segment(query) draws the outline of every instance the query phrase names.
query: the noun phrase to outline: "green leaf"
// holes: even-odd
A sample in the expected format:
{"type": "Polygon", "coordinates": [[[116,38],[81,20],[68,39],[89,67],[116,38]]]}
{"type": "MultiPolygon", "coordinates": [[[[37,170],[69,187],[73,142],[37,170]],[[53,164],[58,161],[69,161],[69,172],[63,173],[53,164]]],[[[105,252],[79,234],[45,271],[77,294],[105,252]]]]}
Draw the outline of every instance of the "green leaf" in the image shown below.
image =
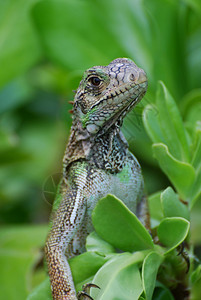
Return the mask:
{"type": "Polygon", "coordinates": [[[190,194],[190,191],[194,182],[195,176],[195,171],[193,167],[189,164],[178,160],[170,154],[170,153],[167,146],[161,143],[159,144],[154,144],[153,147],[154,154],[158,161],[160,166],[164,172],[168,177],[182,198],[182,200],[189,200],[188,198],[190,194]]]}
{"type": "Polygon", "coordinates": [[[153,299],[156,300],[175,300],[175,299],[172,295],[170,291],[166,286],[161,283],[157,281],[156,283],[156,287],[154,291],[153,299]]]}
{"type": "Polygon", "coordinates": [[[102,265],[106,263],[110,257],[111,256],[100,255],[94,252],[86,252],[82,254],[74,257],[69,260],[69,265],[70,265],[74,281],[76,285],[90,277],[94,275],[102,265]]]}
{"type": "MultiPolygon", "coordinates": [[[[122,131],[127,141],[129,141],[129,149],[139,160],[143,160],[144,162],[148,164],[155,165],[156,163],[152,155],[150,155],[152,151],[151,146],[150,140],[143,126],[142,119],[142,110],[144,109],[144,105],[143,103],[150,96],[146,95],[142,102],[141,102],[125,117],[122,128],[122,131]]],[[[151,182],[151,186],[153,186],[153,183],[151,182]]],[[[153,176],[153,180],[155,179],[153,176]]]]}
{"type": "Polygon", "coordinates": [[[39,300],[37,299],[44,300],[52,300],[51,290],[50,285],[50,281],[48,276],[42,283],[35,288],[27,298],[27,300],[39,300]]]}
{"type": "Polygon", "coordinates": [[[182,100],[181,111],[182,111],[185,122],[188,122],[193,128],[197,121],[200,121],[201,111],[201,89],[199,88],[200,89],[195,89],[186,94],[182,100]]]}
{"type": "Polygon", "coordinates": [[[163,133],[159,124],[158,116],[159,112],[157,107],[149,104],[149,105],[146,106],[143,112],[143,119],[144,125],[149,136],[153,143],[156,143],[161,142],[165,143],[165,139],[163,135],[163,133]]]}
{"type": "Polygon", "coordinates": [[[198,266],[195,271],[191,274],[191,298],[194,299],[199,299],[201,291],[201,265],[198,265],[198,266]]]}
{"type": "Polygon", "coordinates": [[[199,171],[201,168],[201,121],[197,121],[195,129],[195,137],[192,152],[193,152],[192,163],[192,164],[195,168],[195,169],[199,171]]]}
{"type": "Polygon", "coordinates": [[[193,186],[191,192],[191,200],[190,207],[192,208],[195,204],[201,197],[201,155],[201,122],[198,121],[196,124],[195,132],[195,136],[193,148],[192,150],[193,154],[192,163],[194,166],[196,170],[196,178],[193,186]]]}
{"type": "Polygon", "coordinates": [[[201,2],[198,0],[185,0],[184,3],[186,2],[189,6],[191,8],[197,13],[200,15],[201,15],[201,2]]]}
{"type": "Polygon", "coordinates": [[[29,101],[30,101],[30,97],[32,94],[32,90],[30,85],[26,82],[25,78],[18,78],[18,79],[12,82],[2,89],[0,93],[0,114],[4,113],[6,111],[10,111],[20,106],[29,101]]]}
{"type": "Polygon", "coordinates": [[[201,178],[201,168],[198,173],[192,189],[192,194],[191,198],[192,200],[190,204],[190,209],[192,209],[192,208],[195,204],[195,203],[201,199],[201,184],[200,186],[201,178]]]}
{"type": "Polygon", "coordinates": [[[166,144],[172,156],[179,160],[189,162],[190,157],[189,148],[187,140],[187,135],[184,126],[182,122],[181,116],[175,102],[165,86],[162,82],[159,82],[157,93],[157,97],[156,106],[148,105],[145,109],[143,114],[143,118],[144,124],[148,134],[152,140],[153,143],[162,143],[166,144]]]}
{"type": "Polygon", "coordinates": [[[0,278],[0,283],[1,297],[4,299],[26,299],[29,290],[32,288],[33,266],[41,257],[40,248],[44,245],[47,232],[47,226],[31,226],[25,225],[27,226],[1,227],[0,234],[0,263],[1,267],[0,278]]]}
{"type": "Polygon", "coordinates": [[[189,231],[190,225],[188,221],[183,218],[177,217],[174,217],[170,218],[166,218],[162,220],[159,226],[157,231],[159,239],[162,244],[168,248],[166,252],[166,254],[177,247],[178,246],[185,240],[189,231]]]}
{"type": "Polygon", "coordinates": [[[199,280],[201,280],[201,265],[198,265],[196,269],[195,269],[191,275],[191,283],[194,284],[199,280]]]}
{"type": "Polygon", "coordinates": [[[156,252],[150,252],[146,257],[143,263],[142,270],[142,274],[143,288],[145,293],[146,299],[147,300],[151,300],[152,298],[153,293],[155,285],[156,278],[158,270],[159,267],[162,262],[163,259],[161,255],[156,252]]]}
{"type": "Polygon", "coordinates": [[[19,0],[15,1],[4,1],[4,6],[1,5],[0,20],[0,42],[1,46],[0,57],[0,63],[1,67],[0,72],[0,88],[4,85],[10,80],[21,74],[27,70],[35,63],[39,60],[41,53],[36,33],[30,19],[30,10],[33,5],[37,0],[19,0]]]}
{"type": "Polygon", "coordinates": [[[190,219],[190,216],[189,211],[187,205],[183,204],[179,199],[178,195],[175,193],[171,187],[169,187],[161,193],[161,203],[165,218],[166,217],[182,217],[188,220],[190,219]]]}
{"type": "Polygon", "coordinates": [[[117,57],[126,56],[133,57],[134,54],[137,61],[147,66],[147,69],[151,67],[151,57],[148,45],[151,39],[151,32],[145,8],[142,2],[131,3],[129,0],[111,1],[99,1],[92,4],[91,1],[52,1],[42,1],[36,4],[33,11],[33,17],[45,49],[47,56],[54,61],[61,64],[67,68],[73,69],[84,69],[94,65],[100,65],[108,63],[108,61],[117,57]],[[140,35],[143,29],[144,36],[140,35]]]}
{"type": "Polygon", "coordinates": [[[79,2],[81,1],[49,1],[42,1],[36,4],[33,10],[33,17],[44,44],[48,57],[54,61],[70,69],[84,69],[89,67],[89,62],[91,66],[106,63],[109,57],[116,57],[118,52],[122,52],[121,47],[118,42],[105,26],[103,27],[104,14],[100,19],[100,9],[94,16],[94,11],[93,7],[89,1],[79,2]],[[107,42],[108,47],[104,47],[107,42]]]}
{"type": "Polygon", "coordinates": [[[158,117],[159,119],[159,125],[162,131],[167,145],[172,155],[179,160],[189,162],[190,157],[189,148],[187,140],[187,137],[180,113],[174,100],[167,89],[163,82],[159,82],[157,91],[157,95],[156,104],[159,111],[158,117]]]}
{"type": "Polygon", "coordinates": [[[98,300],[109,300],[113,299],[120,300],[124,299],[125,300],[137,300],[143,291],[142,287],[142,283],[138,267],[138,263],[143,260],[143,255],[140,253],[136,253],[132,255],[127,253],[125,253],[116,256],[106,263],[97,273],[94,278],[93,283],[97,284],[101,288],[100,290],[94,289],[92,290],[91,295],[94,298],[98,300]]]}
{"type": "Polygon", "coordinates": [[[192,208],[191,211],[191,232],[190,239],[192,244],[196,247],[200,245],[201,243],[201,217],[200,219],[201,213],[201,196],[198,202],[197,200],[195,204],[192,208]]]}
{"type": "Polygon", "coordinates": [[[86,248],[88,252],[92,251],[95,252],[107,254],[113,253],[115,252],[115,248],[113,246],[102,239],[95,233],[97,232],[91,232],[87,237],[86,244],[86,248]]]}
{"type": "Polygon", "coordinates": [[[149,210],[149,211],[151,218],[151,228],[158,226],[160,222],[163,218],[164,217],[163,213],[160,198],[161,192],[162,191],[158,192],[149,196],[148,200],[149,206],[148,204],[149,210]]]}
{"type": "Polygon", "coordinates": [[[148,232],[138,219],[123,203],[123,202],[112,195],[108,195],[100,200],[99,200],[92,214],[92,219],[94,227],[97,233],[106,241],[110,243],[115,247],[125,251],[133,251],[153,248],[153,243],[151,237],[148,232]]]}

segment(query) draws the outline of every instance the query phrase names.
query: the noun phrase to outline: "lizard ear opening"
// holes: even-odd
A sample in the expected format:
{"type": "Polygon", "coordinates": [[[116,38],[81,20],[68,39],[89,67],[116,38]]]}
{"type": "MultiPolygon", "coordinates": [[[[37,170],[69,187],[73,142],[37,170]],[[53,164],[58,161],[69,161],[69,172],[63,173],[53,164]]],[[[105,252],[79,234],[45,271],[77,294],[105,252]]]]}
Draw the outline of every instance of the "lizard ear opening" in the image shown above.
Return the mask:
{"type": "Polygon", "coordinates": [[[88,132],[92,134],[96,134],[98,132],[99,128],[100,127],[94,124],[90,124],[86,126],[88,132]]]}

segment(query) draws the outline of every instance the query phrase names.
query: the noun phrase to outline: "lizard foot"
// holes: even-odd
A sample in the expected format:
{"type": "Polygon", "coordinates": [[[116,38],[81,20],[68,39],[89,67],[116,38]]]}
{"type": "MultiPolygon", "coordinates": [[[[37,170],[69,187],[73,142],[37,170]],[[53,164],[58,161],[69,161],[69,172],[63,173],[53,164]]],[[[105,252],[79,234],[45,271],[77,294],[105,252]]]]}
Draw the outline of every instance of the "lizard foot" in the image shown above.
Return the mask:
{"type": "Polygon", "coordinates": [[[181,255],[186,263],[187,266],[186,271],[186,275],[189,271],[190,267],[190,259],[188,254],[185,250],[185,244],[183,241],[179,246],[180,250],[179,248],[179,253],[177,254],[178,256],[181,255]]]}
{"type": "Polygon", "coordinates": [[[82,287],[83,290],[79,292],[78,292],[77,296],[79,300],[83,300],[88,299],[94,300],[93,299],[89,294],[91,286],[92,287],[101,289],[100,288],[100,287],[96,285],[91,283],[86,283],[88,284],[84,284],[82,287]]]}

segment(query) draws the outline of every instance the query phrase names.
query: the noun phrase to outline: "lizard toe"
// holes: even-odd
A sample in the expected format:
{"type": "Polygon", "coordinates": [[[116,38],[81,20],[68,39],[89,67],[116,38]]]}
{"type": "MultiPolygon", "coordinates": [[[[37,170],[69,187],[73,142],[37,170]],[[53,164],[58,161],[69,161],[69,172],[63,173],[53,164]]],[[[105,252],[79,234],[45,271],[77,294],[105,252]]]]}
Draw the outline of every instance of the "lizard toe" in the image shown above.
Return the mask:
{"type": "Polygon", "coordinates": [[[93,300],[93,298],[85,292],[83,291],[79,291],[81,292],[78,292],[77,296],[78,300],[85,300],[89,299],[93,300]]]}
{"type": "Polygon", "coordinates": [[[83,290],[79,292],[78,291],[77,297],[78,295],[78,300],[85,300],[89,299],[93,300],[93,298],[89,295],[90,291],[90,290],[92,287],[100,289],[100,287],[95,284],[91,283],[86,283],[88,284],[84,284],[82,287],[83,290]]]}

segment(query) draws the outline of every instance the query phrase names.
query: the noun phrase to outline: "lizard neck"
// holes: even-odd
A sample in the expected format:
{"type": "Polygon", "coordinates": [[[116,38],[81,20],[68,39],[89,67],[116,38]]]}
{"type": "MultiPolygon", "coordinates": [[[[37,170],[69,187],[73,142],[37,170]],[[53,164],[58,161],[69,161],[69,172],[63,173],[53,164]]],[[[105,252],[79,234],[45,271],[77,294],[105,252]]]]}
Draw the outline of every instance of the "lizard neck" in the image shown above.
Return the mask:
{"type": "Polygon", "coordinates": [[[87,161],[89,165],[94,166],[100,169],[106,170],[112,173],[116,173],[122,170],[125,161],[125,157],[127,154],[128,145],[127,142],[119,128],[115,125],[111,127],[108,131],[101,134],[92,135],[88,133],[86,129],[83,129],[82,124],[76,120],[73,124],[69,141],[67,145],[64,157],[64,171],[65,173],[69,166],[73,161],[77,161],[83,159],[87,161]]]}
{"type": "Polygon", "coordinates": [[[117,173],[121,171],[123,169],[125,161],[125,156],[126,158],[127,154],[128,145],[122,133],[118,128],[112,127],[109,131],[100,136],[96,136],[95,140],[94,138],[94,143],[91,144],[91,147],[90,152],[88,156],[88,161],[93,165],[101,169],[109,171],[111,173],[117,173]]]}

